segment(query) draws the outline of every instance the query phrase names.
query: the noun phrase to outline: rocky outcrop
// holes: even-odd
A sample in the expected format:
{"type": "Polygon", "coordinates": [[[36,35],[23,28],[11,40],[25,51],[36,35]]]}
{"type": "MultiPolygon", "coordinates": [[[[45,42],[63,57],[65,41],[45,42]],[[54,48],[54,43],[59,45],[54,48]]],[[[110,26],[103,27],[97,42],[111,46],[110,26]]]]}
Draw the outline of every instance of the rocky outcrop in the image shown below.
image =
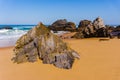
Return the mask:
{"type": "Polygon", "coordinates": [[[72,66],[75,59],[76,58],[80,58],[79,54],[75,51],[73,50],[57,36],[50,32],[51,31],[47,28],[41,23],[38,24],[38,25],[29,31],[19,39],[18,40],[16,43],[14,50],[15,56],[12,60],[17,63],[30,62],[34,62],[40,59],[41,60],[42,60],[44,64],[52,64],[56,66],[57,67],[66,69],[70,69],[72,66]]]}
{"type": "Polygon", "coordinates": [[[76,30],[76,26],[75,23],[71,22],[67,22],[67,20],[65,19],[61,20],[59,20],[55,21],[52,25],[49,26],[49,30],[50,29],[54,31],[75,31],[76,30]]]}
{"type": "Polygon", "coordinates": [[[120,31],[120,25],[116,26],[116,27],[113,31],[115,32],[120,31]]]}
{"type": "Polygon", "coordinates": [[[78,33],[77,33],[72,37],[77,38],[84,38],[97,37],[107,37],[108,35],[108,31],[104,24],[102,19],[98,17],[99,18],[96,18],[93,22],[92,24],[92,21],[88,20],[82,20],[79,24],[78,29],[78,33]]]}
{"type": "Polygon", "coordinates": [[[97,18],[93,21],[93,25],[96,31],[97,30],[101,28],[105,28],[104,22],[103,22],[102,18],[99,17],[97,18]]]}
{"type": "Polygon", "coordinates": [[[1,28],[0,29],[13,29],[13,28],[9,26],[5,26],[1,28]]]}
{"type": "MultiPolygon", "coordinates": [[[[92,37],[94,33],[94,29],[91,21],[87,20],[82,20],[79,24],[78,29],[80,34],[82,35],[83,33],[84,37],[85,38],[92,37]]],[[[83,36],[82,37],[83,39],[83,36]]]]}

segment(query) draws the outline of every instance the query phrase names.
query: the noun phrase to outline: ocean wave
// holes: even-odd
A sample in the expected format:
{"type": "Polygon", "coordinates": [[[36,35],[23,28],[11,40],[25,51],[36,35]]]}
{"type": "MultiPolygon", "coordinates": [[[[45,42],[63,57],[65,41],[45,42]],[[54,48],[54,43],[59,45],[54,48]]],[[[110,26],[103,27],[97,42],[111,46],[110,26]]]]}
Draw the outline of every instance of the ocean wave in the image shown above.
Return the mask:
{"type": "Polygon", "coordinates": [[[8,30],[6,29],[1,29],[0,31],[0,35],[2,33],[8,32],[8,30]]]}
{"type": "Polygon", "coordinates": [[[17,40],[18,39],[28,31],[29,30],[12,30],[14,29],[8,30],[3,29],[1,30],[0,31],[0,47],[5,47],[14,46],[17,40]]]}

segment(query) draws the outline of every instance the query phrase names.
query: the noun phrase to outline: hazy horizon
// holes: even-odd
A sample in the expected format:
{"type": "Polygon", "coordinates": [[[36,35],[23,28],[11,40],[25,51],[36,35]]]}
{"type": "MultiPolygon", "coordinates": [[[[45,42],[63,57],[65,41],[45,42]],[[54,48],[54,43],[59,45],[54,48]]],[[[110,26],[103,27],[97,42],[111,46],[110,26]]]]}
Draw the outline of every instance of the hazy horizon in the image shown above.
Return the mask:
{"type": "Polygon", "coordinates": [[[120,15],[119,17],[120,11],[120,0],[0,0],[0,24],[38,24],[38,22],[42,22],[47,25],[50,24],[51,24],[58,19],[66,19],[69,21],[76,22],[74,23],[79,24],[80,20],[84,20],[85,19],[93,21],[95,18],[99,16],[103,19],[105,24],[116,25],[120,24],[120,15]]]}

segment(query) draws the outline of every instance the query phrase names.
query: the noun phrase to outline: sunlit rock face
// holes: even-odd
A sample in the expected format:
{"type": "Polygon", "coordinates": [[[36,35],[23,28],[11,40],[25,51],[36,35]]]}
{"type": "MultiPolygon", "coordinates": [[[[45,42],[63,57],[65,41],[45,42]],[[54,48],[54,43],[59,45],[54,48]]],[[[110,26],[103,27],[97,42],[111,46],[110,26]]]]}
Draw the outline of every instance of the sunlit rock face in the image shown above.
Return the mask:
{"type": "Polygon", "coordinates": [[[93,22],[89,20],[84,20],[80,21],[78,28],[78,33],[77,33],[72,37],[77,38],[82,38],[80,39],[85,38],[98,37],[108,37],[108,30],[105,26],[103,20],[99,17],[97,18],[96,18],[93,22]]]}
{"type": "Polygon", "coordinates": [[[45,64],[52,64],[59,68],[69,69],[72,68],[73,63],[75,59],[76,58],[80,58],[79,54],[75,51],[73,50],[57,36],[52,33],[51,32],[48,28],[41,23],[38,24],[38,25],[29,31],[24,35],[17,41],[14,49],[15,57],[12,58],[12,60],[16,63],[30,62],[34,62],[38,60],[43,60],[41,61],[45,64]]]}

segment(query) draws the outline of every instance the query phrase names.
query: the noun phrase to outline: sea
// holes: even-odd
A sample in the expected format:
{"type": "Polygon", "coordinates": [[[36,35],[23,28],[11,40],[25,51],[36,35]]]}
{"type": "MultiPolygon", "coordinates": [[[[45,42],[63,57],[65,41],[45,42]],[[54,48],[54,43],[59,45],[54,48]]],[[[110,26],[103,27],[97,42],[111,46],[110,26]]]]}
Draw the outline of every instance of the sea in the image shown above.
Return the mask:
{"type": "Polygon", "coordinates": [[[0,48],[14,46],[17,40],[28,31],[34,27],[35,26],[37,25],[0,25],[0,48]],[[4,29],[4,27],[9,27],[13,29],[4,29]]]}
{"type": "MultiPolygon", "coordinates": [[[[1,48],[7,47],[14,46],[16,42],[20,37],[26,33],[28,32],[26,31],[28,31],[34,27],[35,26],[37,25],[0,25],[0,48],[1,48]],[[3,27],[10,27],[13,29],[3,29],[3,27]]],[[[63,33],[67,33],[63,31],[61,31],[57,33],[58,35],[63,33]]],[[[47,24],[46,26],[48,26],[47,24]]],[[[115,24],[114,26],[116,26],[115,24]]],[[[112,26],[113,26],[113,25],[112,24],[112,26]]]]}

